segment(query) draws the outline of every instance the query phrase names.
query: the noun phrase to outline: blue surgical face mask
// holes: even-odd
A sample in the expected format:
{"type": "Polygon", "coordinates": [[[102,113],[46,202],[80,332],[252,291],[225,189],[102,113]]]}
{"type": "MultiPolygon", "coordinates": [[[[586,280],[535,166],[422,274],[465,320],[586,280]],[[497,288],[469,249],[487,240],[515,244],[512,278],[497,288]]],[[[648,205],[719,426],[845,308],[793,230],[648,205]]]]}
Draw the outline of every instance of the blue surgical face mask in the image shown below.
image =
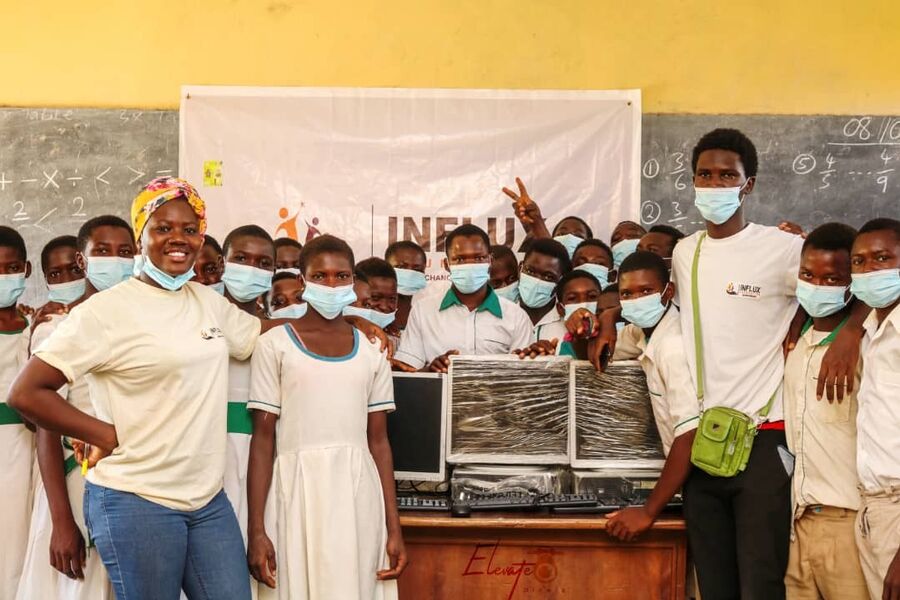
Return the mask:
{"type": "MultiPolygon", "coordinates": [[[[450,274],[449,278],[454,287],[463,294],[471,294],[476,292],[486,285],[489,280],[489,263],[469,263],[465,264],[455,265],[450,266],[450,274]]],[[[520,283],[520,295],[521,293],[521,281],[520,283]]]]}
{"type": "Polygon", "coordinates": [[[624,328],[626,324],[627,323],[625,323],[621,321],[617,321],[615,325],[617,331],[617,335],[621,333],[624,328]]]}
{"type": "Polygon", "coordinates": [[[17,273],[19,274],[0,275],[0,308],[7,308],[16,304],[24,291],[26,286],[25,282],[26,278],[24,273],[17,273]]]}
{"type": "Polygon", "coordinates": [[[510,284],[499,288],[494,288],[494,291],[497,295],[517,304],[520,298],[519,291],[519,281],[515,281],[510,284]]]}
{"type": "Polygon", "coordinates": [[[638,239],[628,239],[620,241],[614,245],[613,245],[611,249],[613,253],[614,264],[615,268],[620,267],[625,258],[636,251],[640,240],[638,239]]]}
{"type": "Polygon", "coordinates": [[[86,276],[96,290],[102,291],[110,288],[132,277],[134,268],[134,259],[121,257],[97,257],[89,256],[85,258],[87,263],[86,276]]]}
{"type": "Polygon", "coordinates": [[[733,216],[740,206],[741,202],[741,193],[746,183],[742,186],[725,188],[719,187],[695,188],[695,204],[704,219],[717,225],[721,225],[733,216]]]}
{"type": "Polygon", "coordinates": [[[838,312],[846,306],[849,300],[847,294],[848,286],[820,286],[798,279],[796,292],[796,296],[800,304],[810,317],[817,318],[829,316],[838,312]]]}
{"type": "Polygon", "coordinates": [[[68,305],[74,302],[85,294],[85,279],[82,278],[68,282],[57,284],[48,284],[49,293],[48,294],[48,301],[68,305]]]}
{"type": "Polygon", "coordinates": [[[588,272],[596,278],[600,286],[601,290],[609,285],[609,270],[606,266],[590,263],[585,263],[575,268],[581,270],[588,272]]]}
{"type": "Polygon", "coordinates": [[[136,278],[139,277],[143,269],[143,262],[144,260],[143,255],[139,254],[134,257],[133,261],[132,276],[136,278]]]}
{"type": "Polygon", "coordinates": [[[152,279],[163,288],[170,291],[178,291],[195,276],[193,265],[185,272],[177,276],[173,276],[156,267],[148,257],[144,256],[142,267],[142,272],[152,279]]]}
{"type": "Polygon", "coordinates": [[[594,314],[597,312],[597,301],[589,302],[566,304],[564,306],[564,319],[567,320],[579,309],[583,308],[594,314]]]}
{"type": "Polygon", "coordinates": [[[426,277],[424,273],[418,271],[407,269],[397,268],[395,271],[397,277],[398,287],[397,291],[399,295],[410,296],[414,295],[425,288],[427,284],[426,277]]]}
{"type": "Polygon", "coordinates": [[[638,298],[625,300],[620,300],[622,317],[628,321],[641,328],[650,328],[656,326],[668,308],[668,304],[662,304],[660,292],[638,298]]]}
{"type": "Polygon", "coordinates": [[[293,304],[274,310],[270,310],[269,315],[270,319],[295,319],[303,317],[306,313],[308,308],[308,304],[304,302],[302,303],[293,304]]]}
{"type": "Polygon", "coordinates": [[[225,283],[222,281],[220,281],[215,283],[209,284],[208,288],[209,287],[216,291],[219,295],[224,295],[225,291],[225,283]]]}
{"type": "Polygon", "coordinates": [[[573,234],[566,234],[564,235],[554,237],[553,239],[563,245],[566,249],[570,258],[572,258],[577,247],[585,240],[573,234]]]}
{"type": "Polygon", "coordinates": [[[885,269],[859,274],[853,274],[850,289],[851,293],[864,303],[873,308],[883,308],[895,302],[900,296],[900,269],[885,269]]]}
{"type": "Polygon", "coordinates": [[[298,268],[277,268],[275,272],[278,273],[286,272],[298,276],[300,275],[300,269],[298,268]]]}
{"type": "Polygon", "coordinates": [[[344,316],[358,316],[363,318],[384,329],[392,323],[395,319],[396,311],[389,313],[385,313],[369,308],[363,308],[352,306],[347,306],[343,311],[344,316]]]}
{"type": "Polygon", "coordinates": [[[313,309],[326,319],[330,320],[339,316],[345,308],[357,300],[353,285],[349,284],[336,287],[332,287],[314,283],[307,281],[302,297],[313,309]]]}
{"type": "Polygon", "coordinates": [[[222,279],[230,295],[239,302],[248,302],[259,297],[271,289],[273,272],[248,265],[229,262],[225,264],[222,279]]]}
{"type": "Polygon", "coordinates": [[[540,308],[545,306],[552,301],[556,287],[556,283],[541,280],[528,274],[522,273],[519,280],[519,292],[523,304],[530,308],[540,308]]]}

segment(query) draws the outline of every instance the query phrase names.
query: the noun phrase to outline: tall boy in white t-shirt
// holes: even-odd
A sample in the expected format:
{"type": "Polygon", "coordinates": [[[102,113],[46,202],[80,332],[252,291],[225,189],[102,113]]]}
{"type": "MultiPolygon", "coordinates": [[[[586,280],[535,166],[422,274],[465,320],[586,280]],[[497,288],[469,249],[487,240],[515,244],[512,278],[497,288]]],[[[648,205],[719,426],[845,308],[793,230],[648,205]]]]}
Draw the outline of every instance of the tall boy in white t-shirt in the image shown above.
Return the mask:
{"type": "Polygon", "coordinates": [[[874,310],[866,322],[866,336],[863,342],[863,373],[858,395],[859,407],[857,422],[857,469],[862,492],[862,507],[857,516],[857,543],[863,570],[872,598],[900,599],[900,220],[882,218],[870,221],[861,228],[854,243],[851,258],[852,277],[851,292],[860,300],[874,310]]]}

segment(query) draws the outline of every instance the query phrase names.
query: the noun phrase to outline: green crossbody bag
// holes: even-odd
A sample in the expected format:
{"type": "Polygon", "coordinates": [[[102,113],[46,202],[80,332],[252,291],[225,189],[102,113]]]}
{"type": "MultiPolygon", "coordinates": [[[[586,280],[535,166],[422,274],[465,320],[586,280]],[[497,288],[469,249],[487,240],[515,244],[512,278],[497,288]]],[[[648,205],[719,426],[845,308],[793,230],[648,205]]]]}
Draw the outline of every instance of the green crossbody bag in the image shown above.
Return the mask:
{"type": "Polygon", "coordinates": [[[775,393],[755,419],[736,409],[719,406],[704,410],[704,360],[699,305],[698,278],[698,268],[701,245],[707,234],[701,233],[693,258],[691,277],[692,313],[693,314],[697,396],[700,406],[700,419],[691,450],[691,463],[711,475],[721,477],[733,477],[745,469],[749,459],[758,425],[764,421],[772,406],[775,398],[775,393]]]}

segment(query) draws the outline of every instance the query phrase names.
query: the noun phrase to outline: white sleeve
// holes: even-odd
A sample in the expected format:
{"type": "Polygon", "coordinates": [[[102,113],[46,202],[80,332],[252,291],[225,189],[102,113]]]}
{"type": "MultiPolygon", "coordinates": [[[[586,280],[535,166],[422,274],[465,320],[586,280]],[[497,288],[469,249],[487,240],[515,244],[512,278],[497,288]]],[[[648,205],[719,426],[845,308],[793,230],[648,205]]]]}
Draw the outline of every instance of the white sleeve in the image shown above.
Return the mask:
{"type": "Polygon", "coordinates": [[[230,356],[238,360],[245,360],[250,357],[261,331],[261,322],[259,318],[242,310],[224,298],[216,298],[219,309],[219,323],[228,346],[230,356]]]}
{"type": "Polygon", "coordinates": [[[101,370],[110,361],[112,346],[103,323],[94,314],[89,306],[83,305],[72,312],[50,335],[38,348],[34,355],[63,373],[70,384],[89,372],[101,370]]]}
{"type": "Polygon", "coordinates": [[[699,421],[699,403],[682,343],[680,339],[668,340],[660,355],[658,362],[659,373],[665,385],[665,398],[670,412],[675,438],[698,427],[699,421]]]}
{"type": "MultiPolygon", "coordinates": [[[[513,305],[512,307],[514,320],[513,323],[513,328],[511,332],[511,347],[506,351],[511,352],[518,349],[526,348],[530,346],[534,330],[531,320],[525,312],[520,307],[513,305]]],[[[508,308],[507,305],[504,309],[508,308]]]]}
{"type": "Polygon", "coordinates": [[[391,411],[395,410],[392,374],[389,363],[381,353],[377,352],[374,359],[376,362],[374,378],[367,401],[367,412],[387,411],[391,411]]]}
{"type": "Polygon", "coordinates": [[[792,297],[796,296],[796,291],[801,255],[804,239],[798,235],[792,235],[792,239],[787,245],[785,257],[786,266],[785,279],[785,295],[792,297]]]}
{"type": "Polygon", "coordinates": [[[250,398],[247,405],[247,409],[254,409],[279,415],[281,408],[281,374],[280,354],[274,346],[276,337],[274,333],[260,337],[251,358],[250,398]]]}
{"type": "Polygon", "coordinates": [[[426,355],[422,323],[422,302],[413,304],[408,318],[407,325],[402,334],[401,339],[400,346],[394,356],[395,360],[405,363],[417,369],[421,369],[427,364],[429,359],[426,355]]]}

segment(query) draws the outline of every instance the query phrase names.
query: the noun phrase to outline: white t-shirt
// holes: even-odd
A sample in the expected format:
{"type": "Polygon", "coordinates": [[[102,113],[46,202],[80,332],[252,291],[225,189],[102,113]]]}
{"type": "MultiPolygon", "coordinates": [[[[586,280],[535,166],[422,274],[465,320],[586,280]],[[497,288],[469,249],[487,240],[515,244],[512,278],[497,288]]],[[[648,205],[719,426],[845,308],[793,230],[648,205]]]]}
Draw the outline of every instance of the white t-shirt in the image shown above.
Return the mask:
{"type": "MultiPolygon", "coordinates": [[[[782,345],[798,305],[795,294],[803,238],[775,228],[751,223],[735,235],[722,239],[706,238],[702,243],[699,265],[699,293],[705,368],[705,407],[726,406],[754,416],[766,405],[773,393],[778,392],[767,420],[775,421],[783,419],[781,387],[784,370],[782,345]]],[[[691,266],[700,231],[678,242],[674,251],[672,267],[673,277],[676,281],[686,356],[696,385],[696,368],[691,290],[691,266]]]]}
{"type": "Polygon", "coordinates": [[[95,484],[134,494],[176,510],[195,510],[206,505],[222,487],[225,459],[228,371],[228,356],[243,360],[250,356],[260,332],[260,320],[238,309],[213,290],[198,283],[189,283],[175,293],[132,279],[93,296],[76,308],[34,355],[61,371],[71,383],[87,373],[93,402],[99,418],[109,421],[116,427],[119,446],[88,473],[88,480],[95,484]]]}

